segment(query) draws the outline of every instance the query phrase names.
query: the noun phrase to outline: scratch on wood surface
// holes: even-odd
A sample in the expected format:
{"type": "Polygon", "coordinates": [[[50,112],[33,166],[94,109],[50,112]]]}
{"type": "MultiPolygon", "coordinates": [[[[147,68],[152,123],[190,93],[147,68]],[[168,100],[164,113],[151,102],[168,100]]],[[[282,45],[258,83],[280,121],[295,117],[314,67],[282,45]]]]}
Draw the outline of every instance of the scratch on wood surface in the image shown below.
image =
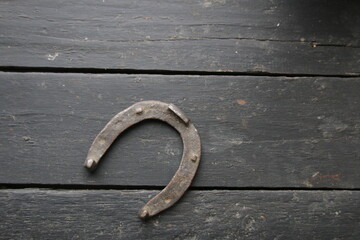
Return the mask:
{"type": "Polygon", "coordinates": [[[242,99],[238,99],[236,102],[240,105],[245,105],[247,102],[246,101],[242,99]]]}
{"type": "Polygon", "coordinates": [[[320,172],[317,172],[312,175],[312,177],[307,181],[311,184],[309,185],[314,185],[326,182],[331,185],[332,184],[335,182],[341,181],[340,180],[341,176],[342,175],[338,173],[334,174],[329,174],[321,175],[320,172]]]}
{"type": "Polygon", "coordinates": [[[48,54],[47,59],[50,61],[54,61],[56,58],[57,57],[59,56],[59,53],[55,53],[54,55],[48,54]]]}

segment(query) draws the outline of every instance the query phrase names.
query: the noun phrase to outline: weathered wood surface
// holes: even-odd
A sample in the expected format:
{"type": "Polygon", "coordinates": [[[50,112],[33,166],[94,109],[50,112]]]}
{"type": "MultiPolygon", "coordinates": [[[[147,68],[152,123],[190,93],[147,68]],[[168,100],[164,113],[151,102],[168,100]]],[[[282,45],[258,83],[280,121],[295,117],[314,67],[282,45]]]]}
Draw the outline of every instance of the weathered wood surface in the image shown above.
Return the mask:
{"type": "Polygon", "coordinates": [[[0,67],[13,66],[42,67],[168,70],[193,71],[240,72],[250,73],[255,72],[289,74],[356,75],[360,75],[360,3],[356,1],[286,1],[223,0],[153,1],[83,0],[77,1],[22,0],[18,1],[0,1],[0,67]]]}
{"type": "Polygon", "coordinates": [[[182,151],[181,139],[172,128],[160,122],[150,121],[133,128],[122,135],[102,161],[98,170],[90,175],[82,165],[89,148],[95,136],[115,114],[139,100],[158,100],[175,104],[183,110],[194,123],[201,136],[203,148],[202,162],[193,186],[202,187],[299,187],[360,188],[359,166],[360,162],[359,136],[360,126],[360,80],[355,78],[313,78],[193,76],[69,74],[1,73],[0,78],[0,162],[0,184],[65,184],[131,186],[163,186],[167,184],[179,165],[182,151]]]}
{"type": "Polygon", "coordinates": [[[0,73],[0,239],[337,239],[357,239],[360,234],[360,107],[360,80],[360,69],[360,1],[288,0],[165,0],[153,1],[97,0],[61,1],[39,0],[2,0],[0,4],[0,71],[29,71],[25,73],[0,73]],[[158,100],[175,104],[187,114],[200,132],[203,145],[202,163],[191,189],[177,205],[144,223],[136,216],[141,206],[167,184],[179,165],[182,151],[181,139],[171,127],[157,121],[147,121],[126,131],[106,155],[95,173],[90,174],[82,165],[92,140],[114,114],[140,100],[158,100]],[[197,76],[189,74],[226,74],[245,76],[197,76]],[[95,73],[130,73],[134,74],[74,74],[68,72],[95,73]],[[270,187],[271,191],[251,191],[242,188],[261,189],[270,187]],[[40,190],[35,187],[51,187],[53,190],[40,190]],[[252,77],[244,75],[264,75],[268,77],[252,77]],[[163,73],[174,75],[139,75],[163,73]],[[28,73],[41,70],[48,73],[28,73]],[[13,188],[34,187],[30,189],[8,189],[13,188]],[[90,188],[102,190],[79,190],[90,188]]]}
{"type": "Polygon", "coordinates": [[[183,200],[170,209],[155,217],[145,222],[137,218],[138,210],[150,196],[154,195],[156,191],[117,191],[113,190],[79,191],[25,190],[0,190],[0,215],[1,219],[0,230],[1,239],[357,239],[360,233],[360,193],[356,191],[219,191],[191,191],[186,194],[183,200]]]}

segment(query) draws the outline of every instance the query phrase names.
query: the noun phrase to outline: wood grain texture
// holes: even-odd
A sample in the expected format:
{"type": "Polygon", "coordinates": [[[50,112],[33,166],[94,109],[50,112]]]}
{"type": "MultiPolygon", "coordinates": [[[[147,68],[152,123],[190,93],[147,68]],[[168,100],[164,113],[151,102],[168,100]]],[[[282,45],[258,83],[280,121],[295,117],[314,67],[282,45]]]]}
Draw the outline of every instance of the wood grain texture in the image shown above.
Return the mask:
{"type": "Polygon", "coordinates": [[[182,200],[172,208],[145,222],[137,218],[137,211],[150,196],[154,195],[156,191],[116,191],[112,190],[82,191],[25,190],[0,190],[0,216],[2,220],[0,226],[1,238],[6,239],[138,239],[357,239],[360,233],[360,211],[358,207],[360,203],[360,193],[356,191],[246,191],[189,191],[182,200]]]}
{"type": "Polygon", "coordinates": [[[360,178],[359,170],[360,164],[359,140],[360,122],[360,80],[353,78],[300,78],[266,77],[176,76],[152,75],[46,74],[29,73],[25,74],[1,73],[0,78],[0,162],[0,184],[62,184],[136,186],[165,186],[178,168],[182,151],[181,139],[175,131],[165,124],[155,121],[149,121],[132,128],[121,135],[107,154],[94,174],[89,174],[82,165],[92,141],[98,133],[115,114],[140,100],[159,100],[177,105],[193,121],[201,136],[203,151],[200,167],[193,186],[202,187],[300,187],[359,188],[360,178]]]}
{"type": "Polygon", "coordinates": [[[255,72],[289,74],[360,75],[360,41],[360,5],[358,1],[294,1],[280,1],[226,0],[216,1],[210,0],[144,1],[92,0],[88,1],[82,0],[78,1],[20,0],[20,1],[0,1],[0,67],[15,66],[40,67],[165,70],[229,72],[255,72]]]}

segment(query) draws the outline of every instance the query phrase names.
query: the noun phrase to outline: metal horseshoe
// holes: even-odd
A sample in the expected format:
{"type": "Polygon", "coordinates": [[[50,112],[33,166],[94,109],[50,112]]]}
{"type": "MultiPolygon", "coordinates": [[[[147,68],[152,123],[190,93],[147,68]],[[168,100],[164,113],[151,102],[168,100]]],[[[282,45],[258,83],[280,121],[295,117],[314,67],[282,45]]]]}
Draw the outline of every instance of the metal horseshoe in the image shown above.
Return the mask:
{"type": "Polygon", "coordinates": [[[195,127],[179,108],[172,104],[169,104],[158,101],[142,101],[135,104],[114,116],[101,131],[96,137],[91,146],[84,164],[86,168],[94,170],[98,164],[101,158],[117,137],[126,129],[135,124],[147,119],[157,119],[166,122],[178,131],[183,141],[183,153],[181,162],[179,167],[172,179],[164,189],[142,207],[139,212],[139,217],[143,219],[153,216],[162,211],[168,208],[178,201],[189,187],[194,177],[200,162],[201,150],[201,144],[199,135],[195,127]]]}

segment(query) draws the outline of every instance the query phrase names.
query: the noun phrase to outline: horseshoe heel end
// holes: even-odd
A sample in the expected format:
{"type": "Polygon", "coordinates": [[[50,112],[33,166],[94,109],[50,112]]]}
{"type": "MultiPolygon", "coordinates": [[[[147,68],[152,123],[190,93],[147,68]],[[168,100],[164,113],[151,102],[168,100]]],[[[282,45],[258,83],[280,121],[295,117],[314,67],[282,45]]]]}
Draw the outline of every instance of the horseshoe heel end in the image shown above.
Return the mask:
{"type": "Polygon", "coordinates": [[[85,167],[91,171],[95,170],[97,166],[97,162],[95,160],[91,159],[86,159],[84,163],[84,167],[85,167]]]}
{"type": "Polygon", "coordinates": [[[142,208],[141,210],[140,208],[139,215],[138,213],[139,218],[144,220],[150,217],[150,215],[148,211],[146,209],[142,208]]]}

